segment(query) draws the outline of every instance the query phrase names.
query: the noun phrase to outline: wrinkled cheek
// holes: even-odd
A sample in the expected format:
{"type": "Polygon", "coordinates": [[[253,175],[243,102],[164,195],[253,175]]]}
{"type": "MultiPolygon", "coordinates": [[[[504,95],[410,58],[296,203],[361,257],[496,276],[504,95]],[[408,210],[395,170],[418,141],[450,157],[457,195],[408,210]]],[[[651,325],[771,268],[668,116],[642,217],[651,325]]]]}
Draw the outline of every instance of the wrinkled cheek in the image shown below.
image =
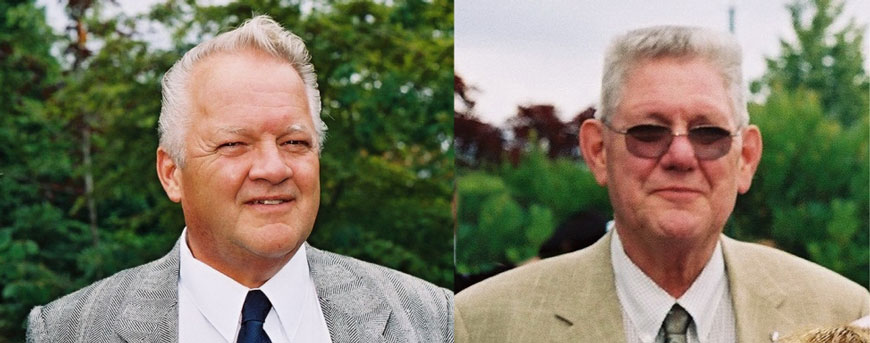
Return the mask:
{"type": "Polygon", "coordinates": [[[639,193],[639,187],[630,185],[629,180],[613,180],[608,187],[611,188],[608,190],[613,209],[618,212],[622,212],[620,215],[626,219],[629,217],[634,217],[643,215],[645,207],[643,203],[644,199],[639,193]]]}
{"type": "Polygon", "coordinates": [[[644,186],[651,173],[654,169],[654,164],[646,163],[626,163],[622,165],[615,167],[611,172],[608,178],[608,187],[619,193],[619,198],[623,198],[623,203],[635,203],[639,202],[645,197],[644,190],[644,186]]]}
{"type": "Polygon", "coordinates": [[[712,200],[714,208],[712,209],[717,216],[717,222],[723,226],[727,221],[734,209],[736,203],[736,199],[737,193],[732,191],[732,192],[720,193],[715,196],[712,200]]]}

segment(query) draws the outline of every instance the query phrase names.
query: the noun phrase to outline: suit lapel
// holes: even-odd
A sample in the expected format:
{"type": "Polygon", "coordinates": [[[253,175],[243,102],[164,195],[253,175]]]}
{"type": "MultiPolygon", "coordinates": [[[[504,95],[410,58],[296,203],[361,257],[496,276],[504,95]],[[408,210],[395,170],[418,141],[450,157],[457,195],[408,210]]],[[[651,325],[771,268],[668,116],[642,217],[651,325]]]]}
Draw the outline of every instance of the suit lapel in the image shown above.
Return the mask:
{"type": "Polygon", "coordinates": [[[337,258],[312,247],[307,246],[309,268],[314,281],[322,312],[333,342],[385,342],[384,337],[391,311],[389,306],[371,284],[354,272],[352,268],[337,258]]]}
{"type": "Polygon", "coordinates": [[[773,279],[766,270],[767,266],[763,263],[749,259],[742,254],[741,243],[722,235],[722,245],[735,317],[738,342],[770,342],[772,333],[780,327],[788,328],[794,326],[794,321],[785,313],[781,309],[787,298],[787,291],[781,288],[781,283],[773,279]]]}
{"type": "Polygon", "coordinates": [[[166,256],[147,265],[139,274],[134,276],[129,291],[123,295],[122,309],[119,316],[115,321],[116,332],[125,342],[177,342],[178,317],[177,304],[178,306],[177,286],[179,267],[179,246],[177,242],[175,246],[166,256]]]}
{"type": "Polygon", "coordinates": [[[615,288],[610,252],[612,233],[608,233],[601,239],[585,250],[575,253],[574,257],[577,261],[568,265],[573,266],[554,280],[546,281],[552,286],[548,298],[554,300],[550,306],[553,310],[553,320],[568,324],[558,326],[566,329],[555,331],[553,342],[625,342],[625,335],[623,327],[621,308],[615,288]]]}

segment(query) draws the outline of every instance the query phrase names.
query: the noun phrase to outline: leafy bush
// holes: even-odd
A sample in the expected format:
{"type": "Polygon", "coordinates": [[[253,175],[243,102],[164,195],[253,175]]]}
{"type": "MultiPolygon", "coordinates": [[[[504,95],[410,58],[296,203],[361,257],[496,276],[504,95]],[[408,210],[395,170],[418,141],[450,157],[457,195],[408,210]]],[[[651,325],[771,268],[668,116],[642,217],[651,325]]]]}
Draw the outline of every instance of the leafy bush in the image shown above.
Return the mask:
{"type": "Polygon", "coordinates": [[[506,163],[492,171],[471,171],[457,178],[457,189],[459,196],[458,230],[456,252],[456,272],[463,274],[475,274],[488,272],[501,263],[516,264],[536,256],[541,244],[547,240],[558,225],[574,213],[584,210],[593,210],[605,213],[611,212],[606,189],[598,185],[584,164],[565,159],[550,160],[542,150],[536,148],[529,152],[516,167],[506,163]]]}
{"type": "Polygon", "coordinates": [[[779,248],[809,259],[840,273],[861,284],[867,285],[870,256],[868,237],[870,206],[868,195],[870,172],[868,122],[867,116],[844,128],[838,120],[824,115],[815,92],[806,90],[791,91],[775,87],[764,105],[750,106],[752,118],[762,132],[764,145],[761,163],[749,192],[738,199],[737,206],[727,231],[737,238],[747,240],[772,239],[779,248]]]}

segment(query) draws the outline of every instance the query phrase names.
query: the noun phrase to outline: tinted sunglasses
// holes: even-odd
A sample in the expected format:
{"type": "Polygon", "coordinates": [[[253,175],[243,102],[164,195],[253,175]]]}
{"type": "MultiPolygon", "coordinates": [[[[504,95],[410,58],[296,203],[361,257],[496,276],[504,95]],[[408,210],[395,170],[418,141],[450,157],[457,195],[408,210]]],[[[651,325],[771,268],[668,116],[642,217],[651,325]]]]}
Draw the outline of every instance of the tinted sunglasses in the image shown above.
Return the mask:
{"type": "Polygon", "coordinates": [[[602,122],[604,126],[616,133],[624,135],[627,149],[633,155],[643,158],[659,158],[667,152],[675,136],[686,136],[691,144],[696,157],[701,160],[712,160],[717,159],[727,154],[731,147],[733,139],[740,133],[733,133],[723,128],[715,126],[700,126],[689,129],[687,133],[675,133],[669,128],[664,126],[643,124],[631,127],[623,131],[618,130],[612,127],[606,122],[602,122]]]}

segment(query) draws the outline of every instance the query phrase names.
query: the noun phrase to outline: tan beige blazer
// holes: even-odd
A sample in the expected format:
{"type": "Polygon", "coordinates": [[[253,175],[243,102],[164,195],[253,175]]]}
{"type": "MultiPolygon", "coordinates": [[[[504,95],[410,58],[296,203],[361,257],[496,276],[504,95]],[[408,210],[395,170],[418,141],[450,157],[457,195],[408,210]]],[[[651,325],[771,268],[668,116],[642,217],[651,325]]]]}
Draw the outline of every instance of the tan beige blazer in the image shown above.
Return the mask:
{"type": "MultiPolygon", "coordinates": [[[[455,319],[456,343],[514,342],[625,342],[620,304],[615,290],[610,251],[611,234],[607,234],[593,245],[583,250],[547,259],[500,274],[459,293],[455,300],[455,319]]],[[[736,320],[737,336],[740,342],[770,342],[772,333],[777,332],[780,337],[818,327],[844,324],[870,313],[870,294],[867,289],[827,269],[776,249],[734,240],[722,235],[722,246],[736,320]]]]}

